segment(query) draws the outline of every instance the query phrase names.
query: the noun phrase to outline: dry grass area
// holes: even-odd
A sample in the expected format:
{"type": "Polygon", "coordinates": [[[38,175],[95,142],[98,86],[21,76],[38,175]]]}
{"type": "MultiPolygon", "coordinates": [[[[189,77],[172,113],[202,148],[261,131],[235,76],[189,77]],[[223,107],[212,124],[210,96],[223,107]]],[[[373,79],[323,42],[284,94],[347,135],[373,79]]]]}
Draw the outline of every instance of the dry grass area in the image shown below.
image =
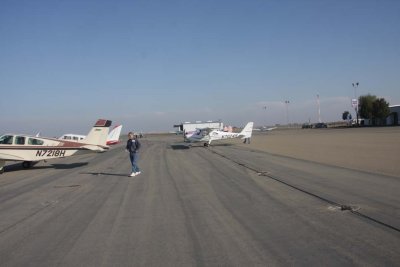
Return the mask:
{"type": "MultiPolygon", "coordinates": [[[[238,144],[241,146],[246,146],[256,150],[260,150],[275,154],[301,159],[354,169],[400,177],[400,127],[383,127],[381,128],[339,128],[317,129],[278,129],[271,131],[258,133],[253,131],[253,136],[250,145],[238,144]]],[[[235,139],[235,143],[239,142],[235,139]]]]}

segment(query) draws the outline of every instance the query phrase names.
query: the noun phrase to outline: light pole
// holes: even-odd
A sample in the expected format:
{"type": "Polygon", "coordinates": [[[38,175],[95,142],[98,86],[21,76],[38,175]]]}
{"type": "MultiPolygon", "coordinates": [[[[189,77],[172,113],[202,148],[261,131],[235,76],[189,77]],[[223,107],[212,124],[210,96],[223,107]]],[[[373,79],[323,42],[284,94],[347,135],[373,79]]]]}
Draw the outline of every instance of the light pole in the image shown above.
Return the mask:
{"type": "Polygon", "coordinates": [[[318,112],[318,122],[320,123],[323,121],[321,121],[320,106],[319,94],[317,94],[317,98],[318,112]]]}
{"type": "MultiPolygon", "coordinates": [[[[267,106],[263,106],[263,108],[266,112],[267,109],[267,106]]],[[[267,127],[268,122],[266,125],[267,127]]],[[[267,123],[267,120],[266,121],[267,123]]]]}
{"type": "Polygon", "coordinates": [[[354,109],[355,107],[356,117],[357,121],[356,122],[357,126],[359,126],[359,121],[358,106],[359,105],[357,97],[357,89],[359,85],[359,82],[355,82],[357,83],[352,83],[353,89],[354,87],[355,97],[355,105],[354,109]]]}
{"type": "Polygon", "coordinates": [[[289,121],[288,108],[288,104],[291,102],[287,100],[284,101],[286,102],[284,102],[286,106],[286,115],[287,125],[289,128],[289,121]]]}

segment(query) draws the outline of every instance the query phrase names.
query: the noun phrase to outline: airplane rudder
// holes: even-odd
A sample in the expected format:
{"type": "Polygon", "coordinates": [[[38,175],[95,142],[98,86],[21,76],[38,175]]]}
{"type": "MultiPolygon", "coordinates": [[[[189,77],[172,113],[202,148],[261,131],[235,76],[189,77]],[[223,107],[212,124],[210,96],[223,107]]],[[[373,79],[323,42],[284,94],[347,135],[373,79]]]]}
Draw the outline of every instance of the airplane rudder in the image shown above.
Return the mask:
{"type": "Polygon", "coordinates": [[[111,120],[101,119],[99,119],[92,128],[85,139],[84,140],[85,143],[105,146],[107,144],[106,143],[110,125],[111,127],[112,122],[111,120]]]}
{"type": "Polygon", "coordinates": [[[252,122],[248,122],[243,130],[243,132],[245,135],[245,137],[251,137],[254,123],[252,122]]]}

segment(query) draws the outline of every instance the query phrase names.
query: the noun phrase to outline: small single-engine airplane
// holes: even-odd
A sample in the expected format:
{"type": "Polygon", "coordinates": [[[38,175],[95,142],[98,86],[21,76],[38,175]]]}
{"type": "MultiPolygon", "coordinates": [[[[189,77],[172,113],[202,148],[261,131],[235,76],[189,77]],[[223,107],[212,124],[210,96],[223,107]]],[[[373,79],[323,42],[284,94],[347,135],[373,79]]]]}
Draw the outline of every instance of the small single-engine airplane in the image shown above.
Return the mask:
{"type": "Polygon", "coordinates": [[[104,152],[109,148],[106,144],[107,136],[111,122],[110,120],[99,119],[84,140],[76,142],[51,138],[40,137],[25,135],[11,134],[7,134],[0,136],[0,174],[4,172],[5,161],[22,161],[22,165],[24,168],[28,168],[39,161],[56,158],[61,158],[70,156],[96,152],[104,152]]]}
{"type": "Polygon", "coordinates": [[[251,138],[253,126],[253,122],[249,122],[243,129],[240,133],[236,133],[206,128],[201,129],[197,129],[196,132],[190,135],[185,138],[186,142],[192,143],[197,142],[204,142],[204,146],[208,146],[210,145],[212,141],[228,139],[233,138],[239,138],[243,139],[247,138],[251,138]]]}
{"type": "Polygon", "coordinates": [[[269,131],[271,131],[278,128],[276,127],[267,127],[263,126],[259,128],[255,128],[252,130],[264,132],[269,131]]]}
{"type": "MultiPolygon", "coordinates": [[[[122,125],[118,125],[113,128],[113,129],[108,135],[106,143],[106,145],[114,145],[119,143],[119,138],[121,133],[122,127],[122,125]]],[[[87,137],[85,135],[71,134],[64,134],[58,139],[62,140],[71,141],[77,142],[77,141],[81,142],[85,142],[85,140],[83,140],[87,137]]]]}

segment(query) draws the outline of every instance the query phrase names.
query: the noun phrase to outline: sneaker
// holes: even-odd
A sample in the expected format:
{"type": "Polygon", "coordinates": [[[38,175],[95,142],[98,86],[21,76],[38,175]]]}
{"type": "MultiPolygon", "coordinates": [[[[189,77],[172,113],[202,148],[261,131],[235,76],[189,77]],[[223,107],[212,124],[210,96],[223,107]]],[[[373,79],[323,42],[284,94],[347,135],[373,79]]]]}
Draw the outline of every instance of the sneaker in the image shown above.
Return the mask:
{"type": "Polygon", "coordinates": [[[135,172],[133,172],[128,176],[133,177],[137,175],[135,172]]]}
{"type": "Polygon", "coordinates": [[[138,175],[142,173],[140,171],[135,174],[138,175]]]}

